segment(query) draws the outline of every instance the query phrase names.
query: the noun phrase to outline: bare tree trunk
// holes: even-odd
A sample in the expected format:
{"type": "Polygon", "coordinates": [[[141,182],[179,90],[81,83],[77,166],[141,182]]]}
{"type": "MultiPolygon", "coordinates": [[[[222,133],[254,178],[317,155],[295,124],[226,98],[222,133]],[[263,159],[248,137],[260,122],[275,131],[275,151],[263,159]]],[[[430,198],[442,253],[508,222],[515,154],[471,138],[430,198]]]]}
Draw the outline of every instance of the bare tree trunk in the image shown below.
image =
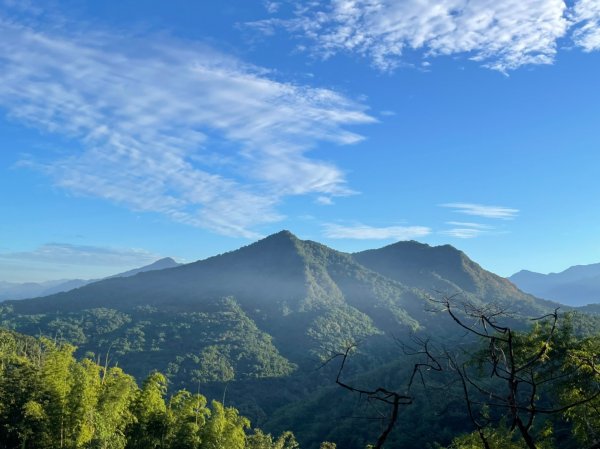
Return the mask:
{"type": "Polygon", "coordinates": [[[527,428],[519,417],[517,417],[516,420],[517,426],[519,429],[523,438],[529,449],[537,449],[537,447],[527,428]]]}

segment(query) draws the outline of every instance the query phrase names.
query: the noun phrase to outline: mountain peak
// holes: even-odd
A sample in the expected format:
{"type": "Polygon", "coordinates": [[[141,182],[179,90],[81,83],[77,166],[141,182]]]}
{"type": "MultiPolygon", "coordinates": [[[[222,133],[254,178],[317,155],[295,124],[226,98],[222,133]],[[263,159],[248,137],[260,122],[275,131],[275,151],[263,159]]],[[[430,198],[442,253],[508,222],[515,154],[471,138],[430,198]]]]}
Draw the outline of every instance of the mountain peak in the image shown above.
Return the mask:
{"type": "Polygon", "coordinates": [[[141,272],[162,269],[171,268],[181,265],[172,258],[170,257],[165,257],[160,259],[159,259],[154,262],[150,264],[136,269],[131,271],[141,272]]]}
{"type": "Polygon", "coordinates": [[[544,274],[525,269],[523,269],[508,277],[508,279],[512,281],[516,279],[519,279],[525,277],[542,277],[547,275],[544,275],[544,274]]]}
{"type": "Polygon", "coordinates": [[[354,258],[363,265],[386,276],[404,284],[426,289],[454,292],[458,289],[482,297],[486,295],[482,288],[498,289],[499,294],[510,296],[515,292],[506,293],[505,288],[515,288],[504,284],[510,284],[493,274],[485,271],[462,251],[450,245],[432,246],[414,241],[402,241],[378,249],[365,251],[353,254],[354,258]],[[419,283],[415,284],[416,279],[419,283]]]}
{"type": "Polygon", "coordinates": [[[283,230],[267,236],[247,246],[247,248],[261,249],[269,251],[280,251],[284,249],[292,249],[295,253],[298,243],[302,241],[288,230],[283,230]]]}
{"type": "Polygon", "coordinates": [[[401,253],[408,259],[415,259],[412,261],[416,263],[431,262],[432,260],[445,261],[449,257],[455,258],[457,257],[461,258],[465,255],[462,251],[448,244],[435,246],[413,240],[399,241],[378,249],[368,250],[356,254],[375,252],[386,253],[390,254],[395,253],[401,253]]]}
{"type": "Polygon", "coordinates": [[[272,234],[268,236],[264,239],[262,240],[273,239],[286,239],[294,241],[296,241],[300,239],[290,231],[285,229],[273,234],[272,234]]]}
{"type": "Polygon", "coordinates": [[[107,278],[128,277],[133,276],[139,273],[145,272],[165,269],[169,268],[173,268],[181,265],[174,260],[170,257],[166,257],[158,260],[148,265],[121,273],[116,274],[107,278]]]}

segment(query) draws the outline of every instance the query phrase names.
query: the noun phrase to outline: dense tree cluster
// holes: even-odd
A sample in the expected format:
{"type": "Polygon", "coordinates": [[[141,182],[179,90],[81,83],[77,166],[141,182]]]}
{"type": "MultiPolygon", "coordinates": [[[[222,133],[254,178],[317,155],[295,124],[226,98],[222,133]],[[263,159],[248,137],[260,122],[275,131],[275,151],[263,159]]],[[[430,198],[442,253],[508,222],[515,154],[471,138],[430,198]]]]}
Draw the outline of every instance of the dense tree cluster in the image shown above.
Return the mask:
{"type": "MultiPolygon", "coordinates": [[[[381,386],[369,389],[349,384],[339,379],[354,345],[331,358],[341,357],[342,361],[336,382],[347,390],[359,393],[370,401],[384,404],[389,409],[381,414],[384,426],[374,447],[383,447],[400,417],[399,408],[413,405],[416,400],[414,382],[419,377],[426,392],[453,396],[463,403],[464,414],[475,431],[454,437],[449,449],[511,449],[600,448],[600,333],[585,336],[574,333],[573,314],[559,315],[558,310],[533,320],[533,325],[526,330],[516,330],[502,320],[511,322],[504,310],[492,304],[480,309],[469,303],[456,301],[452,296],[433,301],[468,335],[478,341],[461,348],[456,339],[453,346],[414,336],[413,348],[401,343],[407,356],[418,357],[407,382],[407,389],[393,391],[381,386]]],[[[432,416],[425,414],[422,419],[431,423],[432,416]]]]}
{"type": "Polygon", "coordinates": [[[439,338],[414,335],[412,342],[400,339],[401,355],[379,366],[364,367],[359,353],[351,355],[353,346],[332,357],[328,364],[340,367],[338,382],[343,388],[319,392],[308,401],[298,402],[280,410],[270,430],[283,429],[289,423],[300,423],[294,430],[301,441],[331,440],[346,448],[362,448],[371,442],[386,448],[421,447],[429,449],[600,449],[600,335],[598,327],[590,326],[586,316],[555,312],[526,323],[492,305],[482,309],[455,298],[438,304],[455,332],[455,338],[439,338]],[[394,430],[386,432],[392,422],[394,430]]]}
{"type": "MultiPolygon", "coordinates": [[[[75,449],[79,448],[102,449],[298,449],[299,446],[291,432],[286,432],[276,439],[258,429],[251,430],[249,420],[239,414],[237,410],[213,400],[209,406],[205,397],[182,390],[168,396],[166,376],[156,372],[147,377],[142,386],[138,386],[134,378],[119,368],[86,358],[78,361],[74,356],[75,347],[67,344],[58,344],[46,338],[36,339],[0,329],[0,449],[75,449]]],[[[331,443],[324,443],[323,448],[335,448],[331,443]]]]}
{"type": "Polygon", "coordinates": [[[148,305],[135,307],[131,310],[123,311],[101,307],[81,310],[23,315],[14,312],[12,307],[0,303],[0,325],[28,335],[45,335],[77,346],[79,356],[89,352],[104,354],[110,352],[111,358],[140,381],[152,370],[159,370],[167,375],[171,386],[188,389],[201,383],[285,376],[293,372],[296,366],[281,356],[269,335],[261,331],[232,298],[223,298],[212,302],[208,301],[196,310],[161,311],[148,305]]]}
{"type": "MultiPolygon", "coordinates": [[[[447,301],[444,306],[464,329],[475,337],[462,345],[457,340],[450,346],[423,340],[409,353],[386,368],[358,377],[356,371],[347,373],[351,388],[367,396],[373,392],[359,385],[376,384],[378,378],[387,380],[389,387],[373,391],[387,398],[395,391],[407,393],[394,427],[381,447],[393,448],[427,441],[430,447],[458,449],[600,449],[600,334],[581,331],[581,318],[550,314],[525,331],[501,325],[493,314],[474,309],[466,313],[447,301]],[[411,378],[411,390],[401,388],[411,378]]],[[[235,409],[185,390],[170,392],[166,375],[154,371],[139,387],[132,375],[90,354],[77,360],[74,346],[44,338],[38,339],[0,329],[0,448],[29,449],[81,448],[110,449],[295,449],[300,447],[292,433],[281,430],[279,438],[250,426],[250,422],[235,409]]],[[[299,430],[309,447],[319,447],[318,440],[329,439],[348,447],[360,448],[377,439],[372,426],[350,425],[348,419],[335,419],[354,408],[335,388],[326,395],[316,395],[281,418],[299,430]],[[315,432],[316,425],[325,427],[315,432]]],[[[333,443],[321,443],[321,449],[334,449],[333,443]]]]}
{"type": "Polygon", "coordinates": [[[456,438],[451,448],[462,449],[480,448],[489,449],[518,448],[537,449],[566,448],[600,448],[600,332],[587,336],[577,335],[574,331],[572,314],[559,315],[558,309],[547,315],[533,319],[533,324],[527,331],[517,331],[502,321],[507,321],[503,310],[492,305],[482,309],[462,303],[463,315],[459,315],[459,305],[448,297],[438,302],[458,325],[480,340],[481,349],[463,360],[445,348],[443,360],[456,375],[470,420],[476,431],[471,435],[456,438]]]}

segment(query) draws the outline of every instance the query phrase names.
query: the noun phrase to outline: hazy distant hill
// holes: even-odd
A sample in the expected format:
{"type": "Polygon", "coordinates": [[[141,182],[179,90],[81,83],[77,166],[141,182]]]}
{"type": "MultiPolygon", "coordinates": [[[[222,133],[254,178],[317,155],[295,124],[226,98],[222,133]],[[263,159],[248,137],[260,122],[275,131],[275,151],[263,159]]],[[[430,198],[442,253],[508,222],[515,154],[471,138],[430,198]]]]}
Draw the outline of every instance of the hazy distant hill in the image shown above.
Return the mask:
{"type": "Polygon", "coordinates": [[[107,278],[122,277],[128,277],[133,276],[139,273],[150,271],[161,270],[165,269],[172,268],[182,265],[173,259],[169,257],[165,257],[145,266],[120,273],[110,276],[107,278]]]}
{"type": "Polygon", "coordinates": [[[577,310],[578,310],[585,313],[595,315],[600,315],[600,303],[596,304],[591,304],[584,306],[579,307],[577,310]]]}
{"type": "MultiPolygon", "coordinates": [[[[36,283],[32,282],[22,283],[13,283],[0,281],[0,301],[39,297],[67,291],[98,281],[97,279],[86,280],[82,279],[73,279],[69,280],[59,280],[36,283]]],[[[132,276],[141,272],[171,268],[180,265],[171,258],[167,257],[159,260],[149,265],[145,266],[122,273],[116,274],[109,277],[125,277],[132,276]]]]}
{"type": "Polygon", "coordinates": [[[540,297],[559,302],[567,305],[578,306],[600,302],[600,263],[597,264],[581,265],[571,267],[559,273],[544,274],[523,270],[507,278],[522,290],[540,297]]]}
{"type": "Polygon", "coordinates": [[[11,299],[16,299],[29,298],[43,296],[61,291],[64,291],[79,287],[87,284],[90,281],[84,280],[55,280],[51,281],[41,282],[37,283],[33,282],[17,283],[0,281],[0,301],[11,299]]]}
{"type": "Polygon", "coordinates": [[[336,251],[316,242],[303,241],[285,230],[238,250],[170,269],[143,272],[131,277],[116,277],[96,282],[75,290],[42,298],[7,302],[0,307],[0,321],[23,333],[59,335],[78,345],[82,352],[109,353],[115,362],[142,378],[153,368],[167,372],[176,385],[192,386],[199,383],[287,376],[298,369],[313,368],[318,357],[326,348],[339,347],[349,340],[367,339],[380,350],[393,342],[388,336],[410,331],[444,333],[444,322],[426,310],[430,305],[427,298],[438,290],[483,302],[498,301],[513,311],[535,316],[550,309],[550,305],[520,291],[507,281],[484,270],[459,251],[449,246],[433,247],[415,242],[404,242],[353,255],[336,251]]]}

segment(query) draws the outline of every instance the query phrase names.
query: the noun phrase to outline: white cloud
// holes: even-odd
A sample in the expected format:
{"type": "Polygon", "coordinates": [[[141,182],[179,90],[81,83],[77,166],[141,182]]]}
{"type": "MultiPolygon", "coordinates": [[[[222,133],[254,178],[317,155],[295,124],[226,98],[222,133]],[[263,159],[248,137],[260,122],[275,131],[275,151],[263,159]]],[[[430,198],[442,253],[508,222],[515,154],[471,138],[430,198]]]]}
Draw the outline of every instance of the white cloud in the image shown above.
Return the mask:
{"type": "Polygon", "coordinates": [[[202,45],[150,36],[134,37],[121,35],[113,31],[77,30],[74,24],[51,26],[37,23],[32,18],[27,24],[0,16],[0,104],[13,119],[48,132],[66,137],[79,144],[77,150],[62,149],[63,155],[26,162],[30,166],[43,170],[61,187],[78,194],[100,197],[139,211],[159,212],[173,220],[231,235],[256,237],[253,227],[282,219],[276,208],[285,196],[310,194],[332,196],[350,194],[343,172],[335,165],[311,158],[308,151],[321,143],[350,144],[361,140],[361,136],[346,129],[347,125],[375,122],[363,106],[334,91],[277,81],[267,70],[247,64],[202,45]]]}
{"type": "Polygon", "coordinates": [[[474,238],[486,233],[495,228],[491,226],[483,224],[470,222],[450,221],[445,223],[454,227],[447,230],[441,231],[441,235],[442,234],[457,238],[466,239],[474,238]]]}
{"type": "Polygon", "coordinates": [[[333,200],[329,197],[325,196],[320,196],[316,198],[315,202],[320,205],[332,205],[334,204],[333,200]]]}
{"type": "Polygon", "coordinates": [[[475,223],[471,222],[453,221],[447,221],[446,224],[454,226],[471,228],[484,230],[487,229],[493,229],[493,227],[485,224],[475,223]]]}
{"type": "Polygon", "coordinates": [[[426,58],[443,55],[464,55],[488,67],[505,72],[527,64],[551,64],[557,51],[557,41],[567,35],[570,26],[582,25],[572,36],[577,44],[588,50],[598,49],[598,0],[580,0],[569,6],[561,0],[330,0],[323,2],[296,2],[296,16],[288,19],[268,19],[249,25],[266,32],[282,27],[313,42],[311,47],[324,58],[340,52],[351,52],[370,59],[377,68],[386,71],[395,68],[415,50],[426,58]]]}
{"type": "Polygon", "coordinates": [[[506,220],[515,218],[520,210],[501,206],[495,206],[467,203],[447,203],[439,205],[442,207],[454,209],[454,212],[460,213],[473,216],[477,216],[485,218],[502,219],[506,220]]]}
{"type": "Polygon", "coordinates": [[[324,234],[326,238],[343,239],[380,240],[388,239],[401,240],[408,240],[423,237],[428,235],[432,232],[430,228],[421,226],[402,226],[374,227],[361,224],[346,226],[332,223],[324,224],[324,234]]]}
{"type": "Polygon", "coordinates": [[[279,2],[267,0],[263,2],[264,6],[268,13],[273,14],[277,13],[279,10],[281,6],[280,2],[279,2]]]}
{"type": "Polygon", "coordinates": [[[160,256],[142,249],[130,248],[116,248],[81,245],[77,245],[65,243],[48,243],[37,248],[31,251],[19,252],[0,253],[0,260],[18,262],[29,262],[78,266],[82,265],[91,266],[105,266],[109,267],[132,266],[139,266],[146,265],[155,261],[160,258],[160,256]]]}
{"type": "Polygon", "coordinates": [[[579,24],[573,33],[574,41],[586,51],[600,50],[600,1],[596,0],[580,0],[575,5],[571,17],[574,23],[579,24]]]}
{"type": "Polygon", "coordinates": [[[452,229],[441,231],[442,234],[457,238],[468,239],[477,237],[486,232],[485,230],[474,228],[452,228],[452,229]]]}

